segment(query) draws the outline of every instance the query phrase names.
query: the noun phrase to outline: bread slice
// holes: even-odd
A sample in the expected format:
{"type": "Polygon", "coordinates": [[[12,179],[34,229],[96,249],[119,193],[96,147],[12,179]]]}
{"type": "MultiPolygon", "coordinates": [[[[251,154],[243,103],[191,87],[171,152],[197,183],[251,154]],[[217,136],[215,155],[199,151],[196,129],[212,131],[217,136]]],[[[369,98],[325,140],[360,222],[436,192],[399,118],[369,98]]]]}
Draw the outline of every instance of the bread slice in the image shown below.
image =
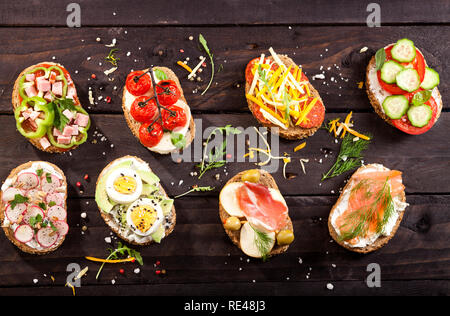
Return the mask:
{"type": "MultiPolygon", "coordinates": [[[[9,227],[2,227],[4,231],[7,238],[17,247],[24,252],[31,254],[40,255],[44,255],[52,252],[59,248],[64,241],[66,236],[61,236],[57,241],[51,248],[40,250],[35,249],[25,244],[20,242],[16,239],[14,235],[14,231],[9,227]]],[[[18,175],[20,171],[30,168],[33,165],[31,164],[42,161],[31,161],[21,165],[12,170],[7,179],[11,179],[18,175]]],[[[62,176],[65,189],[65,195],[67,199],[67,181],[63,171],[55,165],[48,162],[41,162],[51,166],[62,176]]],[[[5,218],[5,213],[6,209],[2,203],[0,203],[0,221],[2,224],[5,218]]],[[[0,201],[2,201],[2,191],[0,191],[0,201]]],[[[67,211],[67,201],[65,201],[64,206],[67,211]]]]}
{"type": "MultiPolygon", "coordinates": [[[[63,65],[57,63],[51,62],[41,62],[41,63],[30,66],[23,70],[19,75],[16,80],[14,84],[12,95],[12,99],[13,111],[21,104],[20,100],[19,89],[19,80],[25,73],[34,68],[38,65],[41,64],[55,65],[65,69],[63,65]]],[[[74,149],[78,147],[78,145],[73,146],[69,149],[58,148],[58,147],[52,145],[46,149],[43,148],[39,142],[39,139],[27,139],[31,144],[40,150],[45,152],[52,153],[63,153],[74,149]]],[[[74,98],[74,105],[82,107],[78,97],[76,95],[74,98]]],[[[76,88],[74,84],[75,90],[76,88]]]]}
{"type": "MultiPolygon", "coordinates": [[[[121,233],[118,225],[113,217],[109,214],[104,212],[99,208],[100,215],[104,220],[106,224],[110,227],[112,231],[118,235],[121,239],[131,244],[142,246],[151,244],[154,241],[139,243],[135,241],[128,238],[121,233]]],[[[99,176],[97,180],[96,185],[98,185],[99,180],[105,175],[109,168],[115,161],[130,158],[134,159],[142,163],[148,164],[138,157],[128,155],[117,159],[109,163],[102,171],[99,176]]],[[[173,232],[176,222],[176,213],[175,208],[173,205],[172,207],[170,219],[170,226],[165,229],[165,237],[166,237],[173,232]]],[[[168,197],[164,189],[160,183],[158,183],[159,189],[160,194],[166,197],[168,197]]]]}
{"type": "MultiPolygon", "coordinates": [[[[273,177],[267,172],[263,170],[259,170],[260,172],[260,178],[258,183],[267,187],[272,188],[278,190],[278,187],[273,177]]],[[[240,230],[236,231],[227,230],[224,225],[224,230],[234,244],[241,249],[240,240],[240,230]]],[[[268,256],[274,256],[286,252],[290,245],[279,246],[275,240],[275,245],[268,256]]],[[[225,210],[219,199],[219,213],[221,221],[223,225],[230,216],[225,210]]],[[[242,182],[241,179],[242,175],[247,171],[242,171],[237,174],[228,181],[225,186],[231,183],[236,182],[242,182]]],[[[293,231],[293,225],[291,220],[288,215],[286,226],[282,230],[288,229],[293,231]]]]}
{"type": "MultiPolygon", "coordinates": [[[[354,181],[352,181],[352,176],[347,183],[343,189],[341,194],[337,201],[331,210],[328,219],[328,227],[331,237],[341,246],[351,251],[364,254],[372,252],[379,249],[388,243],[390,239],[392,239],[396,233],[405,213],[405,210],[401,211],[393,228],[390,235],[386,236],[380,236],[371,244],[364,247],[352,247],[345,243],[344,241],[340,240],[339,236],[332,224],[332,216],[337,207],[343,200],[344,192],[351,190],[354,185],[354,181]]],[[[406,203],[406,196],[404,190],[401,195],[401,201],[406,203]]],[[[368,167],[372,166],[372,164],[360,167],[355,173],[368,167]]]]}
{"type": "MultiPolygon", "coordinates": [[[[277,127],[279,136],[291,140],[296,140],[305,138],[313,135],[321,126],[310,128],[303,128],[299,126],[292,126],[287,129],[283,129],[276,125],[272,123],[268,123],[259,121],[255,113],[259,107],[255,103],[251,101],[247,99],[248,106],[253,115],[258,121],[263,126],[268,128],[277,127]]],[[[295,62],[287,56],[278,54],[278,56],[281,60],[287,67],[291,66],[296,66],[295,62]]],[[[324,104],[322,99],[317,91],[309,81],[308,86],[312,97],[318,98],[321,103],[324,104]]],[[[246,81],[245,90],[245,94],[247,94],[251,88],[251,84],[246,81]]],[[[273,60],[273,57],[265,57],[268,59],[273,60]]],[[[272,132],[276,132],[275,130],[272,132]]]]}
{"type": "MultiPolygon", "coordinates": [[[[139,136],[139,130],[141,123],[136,121],[131,115],[129,110],[126,108],[125,103],[126,87],[124,86],[123,90],[122,103],[122,107],[126,121],[130,129],[135,137],[140,141],[139,136]]],[[[180,92],[180,99],[187,104],[187,102],[185,98],[184,93],[179,80],[175,73],[170,69],[166,67],[153,67],[152,70],[160,70],[164,72],[167,76],[167,80],[171,80],[175,82],[180,92]]],[[[186,136],[186,146],[182,149],[173,151],[173,152],[180,151],[189,146],[192,142],[195,136],[195,125],[192,114],[189,125],[189,130],[186,136]]],[[[150,69],[143,69],[144,73],[150,69]]],[[[152,151],[149,147],[148,149],[152,151]]]]}
{"type": "MultiPolygon", "coordinates": [[[[371,104],[376,113],[385,121],[391,125],[394,126],[390,118],[385,114],[383,109],[382,104],[386,95],[385,91],[381,87],[376,76],[376,63],[375,56],[373,56],[370,61],[366,69],[366,80],[365,84],[368,97],[371,104]]],[[[437,87],[433,89],[432,95],[434,98],[438,107],[436,118],[436,122],[439,118],[443,107],[443,103],[441,95],[437,87]]]]}

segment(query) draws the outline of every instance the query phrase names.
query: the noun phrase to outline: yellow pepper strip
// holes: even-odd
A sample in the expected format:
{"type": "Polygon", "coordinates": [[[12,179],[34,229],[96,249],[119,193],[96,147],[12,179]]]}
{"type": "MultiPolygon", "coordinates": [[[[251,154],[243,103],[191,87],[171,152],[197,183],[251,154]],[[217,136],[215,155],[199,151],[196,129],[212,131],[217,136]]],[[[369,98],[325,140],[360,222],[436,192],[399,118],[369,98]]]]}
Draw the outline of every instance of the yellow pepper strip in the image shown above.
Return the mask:
{"type": "Polygon", "coordinates": [[[75,289],[75,287],[70,283],[66,283],[65,286],[67,286],[71,288],[72,288],[73,296],[76,296],[75,289]]]}
{"type": "Polygon", "coordinates": [[[271,78],[268,83],[269,86],[272,85],[279,76],[282,70],[280,66],[273,74],[271,78]]]}
{"type": "Polygon", "coordinates": [[[360,81],[362,82],[358,82],[357,84],[359,89],[362,89],[364,84],[364,82],[360,81]]]}
{"type": "Polygon", "coordinates": [[[251,95],[250,94],[246,94],[247,99],[255,103],[259,106],[277,119],[284,124],[286,124],[286,120],[281,117],[275,112],[263,104],[263,102],[262,102],[251,95]]]}
{"type": "Polygon", "coordinates": [[[348,128],[345,127],[350,123],[350,122],[352,115],[352,110],[347,116],[344,123],[345,123],[343,132],[342,133],[341,138],[344,138],[346,133],[348,129],[348,128]]]}
{"type": "Polygon", "coordinates": [[[334,136],[337,137],[338,135],[337,136],[336,124],[339,122],[340,118],[337,118],[337,119],[330,121],[331,127],[329,129],[329,133],[334,132],[334,136]]]}
{"type": "Polygon", "coordinates": [[[301,113],[301,115],[296,124],[297,125],[298,125],[303,122],[306,117],[312,109],[314,106],[318,99],[319,98],[314,98],[311,102],[301,113]]]}
{"type": "Polygon", "coordinates": [[[176,61],[178,62],[176,63],[185,69],[190,73],[192,72],[192,69],[187,65],[181,61],[176,61]]]}
{"type": "Polygon", "coordinates": [[[127,259],[109,260],[92,257],[85,257],[85,259],[96,262],[107,263],[115,263],[130,262],[135,260],[135,258],[134,257],[126,258],[127,259]]]}
{"type": "Polygon", "coordinates": [[[290,72],[291,67],[290,65],[288,69],[285,73],[284,72],[282,76],[275,85],[273,89],[273,91],[277,92],[278,87],[280,87],[282,83],[285,79],[289,72],[290,72]]]}
{"type": "Polygon", "coordinates": [[[294,148],[294,152],[296,152],[302,149],[306,146],[306,142],[304,142],[300,144],[294,148]]]}
{"type": "Polygon", "coordinates": [[[296,66],[295,67],[293,75],[294,78],[297,78],[297,75],[299,68],[300,67],[296,66]]]}
{"type": "Polygon", "coordinates": [[[368,136],[361,134],[358,132],[350,128],[348,128],[345,124],[344,126],[344,131],[346,130],[351,134],[362,139],[366,140],[370,140],[370,138],[368,136]]]}
{"type": "Polygon", "coordinates": [[[302,75],[302,68],[299,68],[299,70],[296,77],[293,78],[296,78],[297,81],[300,82],[302,75]]]}
{"type": "Polygon", "coordinates": [[[306,84],[304,85],[308,96],[312,95],[310,93],[310,91],[309,86],[310,85],[306,84]]]}

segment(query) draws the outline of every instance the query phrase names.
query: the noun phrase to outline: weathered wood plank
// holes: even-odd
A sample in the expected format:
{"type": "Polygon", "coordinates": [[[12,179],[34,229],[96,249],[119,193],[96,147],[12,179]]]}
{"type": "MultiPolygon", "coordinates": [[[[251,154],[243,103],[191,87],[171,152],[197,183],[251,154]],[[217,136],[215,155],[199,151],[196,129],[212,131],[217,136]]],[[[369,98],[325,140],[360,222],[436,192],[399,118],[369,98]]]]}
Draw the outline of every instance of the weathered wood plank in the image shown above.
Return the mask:
{"type": "MultiPolygon", "coordinates": [[[[49,160],[62,168],[68,177],[70,197],[94,197],[96,177],[107,164],[114,159],[129,154],[138,156],[146,160],[159,176],[169,195],[177,195],[186,191],[194,184],[215,186],[219,190],[227,180],[240,171],[256,167],[253,162],[228,163],[226,167],[210,171],[200,180],[189,174],[198,170],[195,166],[198,162],[175,163],[171,156],[154,154],[141,146],[131,133],[122,115],[92,115],[93,123],[88,142],[69,154],[58,155],[44,153],[37,150],[15,130],[15,119],[9,115],[1,115],[0,122],[3,133],[0,142],[2,153],[0,169],[0,179],[5,179],[11,170],[19,164],[31,160],[49,160]],[[82,181],[84,194],[80,194],[75,185],[77,181],[82,181]],[[92,182],[85,182],[83,178],[84,174],[89,174],[92,182]],[[95,129],[102,135],[94,137],[95,129]],[[216,174],[220,174],[220,180],[215,179],[216,174]],[[108,140],[100,141],[104,135],[108,140]]],[[[446,134],[450,127],[450,113],[443,113],[436,126],[426,134],[419,136],[409,136],[388,125],[373,113],[354,114],[355,126],[358,131],[373,133],[374,139],[365,154],[365,163],[381,163],[391,168],[402,170],[407,193],[450,193],[450,165],[449,140],[446,134]]],[[[313,137],[308,139],[306,148],[294,154],[292,149],[301,142],[280,140],[279,154],[290,153],[293,162],[287,166],[286,171],[299,174],[296,178],[289,180],[283,178],[281,161],[273,175],[284,195],[324,195],[337,194],[348,174],[321,182],[322,174],[328,170],[334,162],[340,145],[335,143],[333,137],[324,130],[319,130],[313,137]],[[306,176],[302,172],[299,158],[310,159],[306,166],[306,176]],[[327,156],[322,152],[325,148],[333,152],[327,156]]],[[[249,114],[204,114],[194,116],[202,120],[198,127],[224,126],[226,124],[244,128],[255,125],[255,119],[249,114]]],[[[192,158],[202,156],[201,139],[197,137],[192,150],[192,158]]],[[[345,114],[329,113],[327,119],[346,116],[345,114]]],[[[231,154],[238,155],[234,146],[231,154]]],[[[201,130],[196,135],[201,136],[201,130]]]]}
{"type": "Polygon", "coordinates": [[[294,27],[290,30],[287,26],[269,27],[212,27],[208,28],[188,27],[164,27],[142,28],[123,27],[109,28],[0,28],[0,113],[11,113],[11,96],[13,84],[17,76],[25,67],[38,62],[47,60],[60,62],[70,70],[77,87],[82,103],[88,107],[88,88],[92,87],[94,98],[103,97],[90,111],[100,113],[121,113],[121,88],[130,69],[143,69],[153,64],[171,67],[182,80],[182,85],[193,111],[230,111],[237,112],[248,111],[244,93],[244,70],[248,61],[273,46],[278,53],[286,53],[303,66],[309,77],[324,72],[326,79],[312,81],[321,94],[328,112],[349,110],[372,111],[364,89],[358,89],[357,83],[365,80],[365,69],[368,62],[377,49],[402,37],[411,37],[425,54],[428,64],[440,72],[441,80],[440,89],[444,97],[444,107],[449,108],[445,100],[450,80],[448,68],[449,50],[442,39],[450,36],[450,26],[424,26],[371,28],[354,26],[312,27],[294,27]],[[191,93],[198,88],[200,92],[206,87],[210,74],[209,65],[202,73],[203,83],[192,82],[186,79],[187,72],[175,63],[190,56],[189,64],[193,67],[197,64],[198,57],[206,54],[199,50],[197,42],[187,40],[191,34],[196,38],[199,33],[203,33],[215,58],[216,70],[222,65],[224,69],[218,73],[210,90],[203,96],[191,93]],[[117,38],[120,61],[118,70],[111,75],[115,81],[109,81],[103,72],[112,66],[104,60],[110,49],[103,45],[111,43],[112,38],[117,38]],[[105,96],[112,96],[112,104],[105,103],[105,96]],[[370,47],[366,53],[358,53],[363,46],[370,47]],[[93,73],[97,75],[97,80],[90,79],[93,73]],[[97,37],[102,39],[101,43],[96,42],[97,37]]]}
{"type": "MultiPolygon", "coordinates": [[[[222,0],[211,2],[196,0],[189,1],[188,6],[184,1],[170,0],[162,2],[133,0],[125,2],[117,0],[97,1],[80,0],[81,12],[81,26],[128,25],[210,25],[232,24],[236,25],[271,24],[338,24],[349,23],[366,24],[368,3],[355,0],[349,1],[310,1],[280,0],[263,2],[254,0],[248,1],[232,1],[222,0]]],[[[23,25],[66,26],[67,15],[66,8],[69,2],[44,0],[40,1],[2,1],[0,8],[0,25],[23,25]]],[[[448,2],[443,0],[429,2],[425,5],[422,1],[416,0],[409,1],[407,6],[400,0],[393,1],[378,1],[381,9],[381,24],[398,23],[407,24],[430,23],[449,23],[448,12],[450,8],[448,2]]]]}
{"type": "MultiPolygon", "coordinates": [[[[64,244],[56,252],[43,257],[36,257],[21,253],[0,233],[0,265],[0,294],[15,293],[9,287],[40,287],[39,291],[28,290],[30,294],[71,293],[70,289],[62,288],[66,281],[66,266],[70,263],[78,263],[82,268],[89,265],[89,272],[83,279],[79,293],[90,293],[89,287],[97,285],[111,285],[111,280],[115,279],[115,285],[140,286],[149,294],[157,294],[151,285],[160,285],[164,289],[161,293],[182,295],[203,294],[202,290],[215,288],[212,293],[231,294],[260,294],[268,282],[283,285],[283,290],[267,294],[281,295],[302,294],[308,286],[314,284],[313,292],[324,293],[327,282],[336,283],[336,294],[353,293],[358,289],[368,294],[382,292],[367,289],[364,282],[368,274],[367,265],[374,262],[380,264],[383,294],[406,289],[405,281],[414,280],[418,286],[407,293],[423,293],[426,289],[419,285],[426,283],[433,287],[429,293],[448,294],[448,283],[450,276],[450,250],[449,245],[450,215],[445,209],[450,202],[450,196],[421,196],[413,195],[408,197],[409,206],[397,234],[387,246],[372,254],[364,256],[349,252],[330,240],[326,220],[335,197],[290,197],[286,199],[296,234],[296,240],[287,252],[264,263],[254,259],[249,260],[232,244],[224,233],[218,214],[218,202],[216,198],[198,197],[176,201],[177,215],[177,225],[173,233],[162,244],[140,248],[145,263],[138,275],[133,272],[138,264],[106,265],[99,280],[94,280],[99,264],[85,261],[84,256],[106,256],[109,245],[103,239],[111,234],[99,215],[93,199],[69,199],[69,223],[71,228],[64,244]],[[155,269],[167,269],[167,273],[163,277],[155,275],[155,269]],[[176,288],[175,284],[186,284],[186,289],[176,288]],[[81,234],[82,225],[89,227],[85,234],[81,234]],[[234,293],[228,292],[239,285],[241,289],[234,293]],[[81,212],[87,212],[86,220],[80,217],[81,212]],[[152,265],[158,260],[162,263],[156,268],[152,265]],[[125,269],[124,276],[119,273],[120,267],[125,269]],[[197,290],[193,293],[187,292],[190,287],[197,290]],[[223,283],[231,283],[224,288],[220,288],[223,283]],[[55,278],[54,284],[50,279],[50,275],[55,278]],[[33,279],[40,281],[33,285],[33,279]]],[[[98,293],[112,294],[121,289],[113,286],[101,286],[98,293]]]]}

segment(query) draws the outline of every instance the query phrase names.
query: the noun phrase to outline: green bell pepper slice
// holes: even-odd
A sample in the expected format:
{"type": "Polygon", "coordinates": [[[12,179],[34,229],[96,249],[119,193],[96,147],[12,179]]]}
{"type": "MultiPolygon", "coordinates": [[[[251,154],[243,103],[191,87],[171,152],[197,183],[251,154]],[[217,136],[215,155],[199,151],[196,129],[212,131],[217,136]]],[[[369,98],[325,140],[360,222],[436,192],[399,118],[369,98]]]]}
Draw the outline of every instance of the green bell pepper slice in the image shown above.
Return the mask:
{"type": "Polygon", "coordinates": [[[55,115],[53,109],[48,107],[45,99],[36,96],[34,97],[23,100],[21,104],[14,112],[15,117],[16,121],[16,126],[18,130],[24,137],[33,139],[40,138],[46,134],[48,129],[53,123],[55,115]],[[36,131],[27,131],[23,128],[22,124],[24,120],[21,116],[22,112],[26,110],[31,107],[36,111],[43,112],[44,114],[44,119],[38,118],[35,121],[37,127],[36,131]]]}
{"type": "Polygon", "coordinates": [[[58,76],[57,74],[57,80],[59,80],[63,81],[63,93],[61,97],[61,98],[65,98],[67,94],[68,86],[67,80],[63,71],[60,67],[56,66],[51,66],[53,67],[48,68],[49,74],[52,70],[56,70],[59,74],[58,76]]]}
{"type": "Polygon", "coordinates": [[[28,98],[28,97],[25,92],[25,88],[24,86],[27,74],[31,74],[40,70],[44,71],[45,72],[45,76],[47,76],[49,68],[41,67],[37,67],[27,72],[20,78],[19,83],[19,93],[23,100],[24,99],[28,98]]]}

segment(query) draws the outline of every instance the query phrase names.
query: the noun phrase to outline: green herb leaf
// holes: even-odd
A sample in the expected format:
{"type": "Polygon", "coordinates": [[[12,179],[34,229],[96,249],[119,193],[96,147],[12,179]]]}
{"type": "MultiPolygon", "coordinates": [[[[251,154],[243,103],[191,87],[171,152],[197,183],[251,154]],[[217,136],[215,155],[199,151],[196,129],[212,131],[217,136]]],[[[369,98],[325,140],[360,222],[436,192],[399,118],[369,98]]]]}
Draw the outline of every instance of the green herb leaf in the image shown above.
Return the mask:
{"type": "Polygon", "coordinates": [[[254,230],[255,234],[255,243],[257,247],[259,252],[261,253],[263,261],[267,261],[268,257],[270,253],[273,240],[268,234],[260,231],[256,229],[251,225],[249,226],[254,230]]]}
{"type": "Polygon", "coordinates": [[[116,57],[115,53],[119,50],[116,48],[112,49],[111,49],[107,57],[105,57],[105,61],[106,60],[112,64],[112,65],[116,67],[118,66],[118,60],[119,62],[120,58],[116,57]]]}
{"type": "Polygon", "coordinates": [[[414,106],[420,105],[426,102],[431,98],[432,92],[429,90],[422,90],[424,91],[420,91],[415,94],[412,99],[411,102],[414,106]]]}
{"type": "Polygon", "coordinates": [[[28,198],[23,196],[20,194],[16,194],[14,198],[10,203],[11,208],[14,209],[17,204],[20,204],[28,202],[29,199],[28,198]]]}
{"type": "Polygon", "coordinates": [[[179,198],[193,192],[201,192],[212,191],[216,188],[210,186],[207,186],[203,187],[194,187],[190,190],[182,194],[176,196],[173,198],[179,198]]]}
{"type": "Polygon", "coordinates": [[[200,94],[203,96],[210,87],[213,81],[214,75],[214,63],[213,56],[210,52],[209,48],[208,48],[206,39],[204,38],[202,34],[200,34],[199,37],[199,41],[203,47],[205,51],[208,55],[210,59],[211,65],[211,77],[208,85],[205,90],[200,94]]]}
{"type": "Polygon", "coordinates": [[[386,53],[384,49],[385,48],[380,48],[376,53],[375,55],[376,67],[377,70],[380,70],[384,63],[386,58],[386,53]]]}
{"type": "Polygon", "coordinates": [[[154,71],[155,75],[158,80],[167,80],[167,76],[163,71],[159,69],[155,69],[154,71]]]}
{"type": "Polygon", "coordinates": [[[43,219],[41,215],[39,214],[35,216],[30,218],[29,223],[31,227],[32,225],[33,229],[36,225],[36,224],[41,223],[43,219]]]}
{"type": "Polygon", "coordinates": [[[58,129],[58,130],[62,132],[64,128],[69,122],[69,120],[63,113],[66,109],[77,112],[77,109],[72,99],[67,98],[65,99],[56,99],[50,103],[46,104],[48,105],[46,106],[50,108],[48,109],[52,109],[55,115],[53,123],[54,127],[58,129]]]}
{"type": "Polygon", "coordinates": [[[55,206],[56,204],[56,202],[52,201],[50,202],[49,203],[49,207],[55,206]]]}
{"type": "MultiPolygon", "coordinates": [[[[115,250],[109,248],[108,250],[111,254],[105,259],[108,260],[114,259],[119,259],[119,255],[124,256],[126,255],[130,257],[134,257],[139,264],[142,265],[144,264],[143,259],[140,253],[140,252],[128,247],[120,242],[118,242],[117,247],[115,250]]],[[[97,280],[105,264],[103,262],[97,273],[96,278],[97,280]]]]}
{"type": "Polygon", "coordinates": [[[179,133],[173,133],[172,131],[171,136],[171,141],[174,146],[179,149],[181,149],[185,147],[186,145],[186,140],[183,134],[179,133]]]}
{"type": "Polygon", "coordinates": [[[52,183],[51,173],[50,175],[50,173],[46,173],[46,179],[47,183],[52,183]]]}
{"type": "Polygon", "coordinates": [[[36,172],[36,174],[39,176],[37,177],[41,177],[43,173],[43,169],[38,169],[36,172]]]}
{"type": "Polygon", "coordinates": [[[48,221],[48,223],[53,231],[55,232],[59,231],[58,230],[51,221],[48,221]]]}
{"type": "Polygon", "coordinates": [[[47,208],[45,203],[44,202],[40,202],[39,204],[38,202],[38,206],[43,210],[46,210],[47,208]]]}

